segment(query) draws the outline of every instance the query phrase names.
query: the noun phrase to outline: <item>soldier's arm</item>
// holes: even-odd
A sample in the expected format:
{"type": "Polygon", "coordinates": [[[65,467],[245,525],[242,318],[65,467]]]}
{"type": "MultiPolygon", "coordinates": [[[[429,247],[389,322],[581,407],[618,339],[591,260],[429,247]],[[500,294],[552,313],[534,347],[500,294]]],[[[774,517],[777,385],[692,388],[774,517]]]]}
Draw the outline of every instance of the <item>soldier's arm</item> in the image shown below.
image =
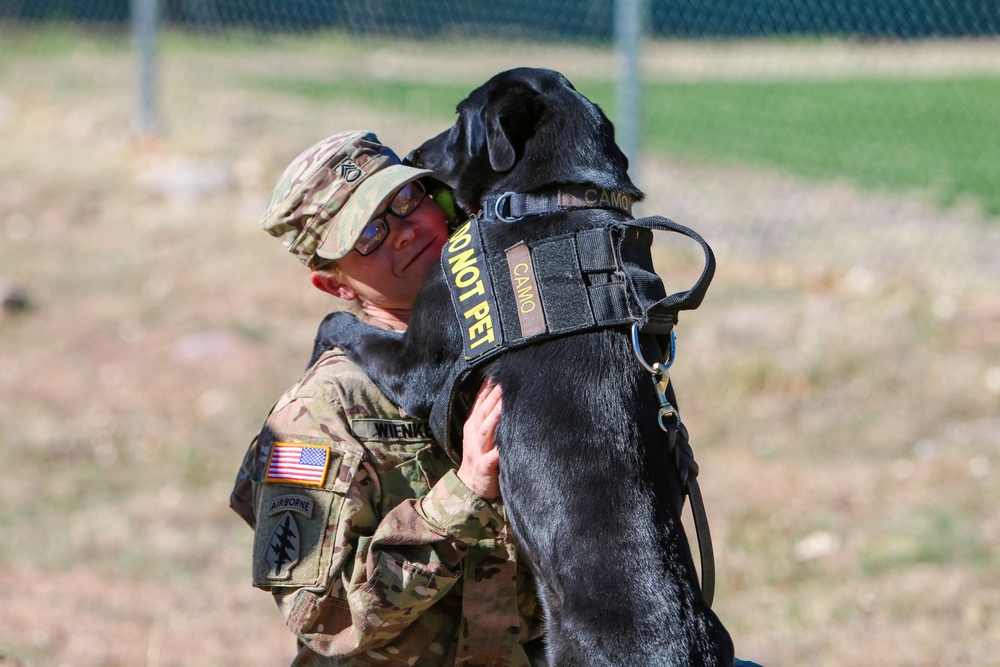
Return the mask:
{"type": "Polygon", "coordinates": [[[347,655],[378,647],[395,638],[452,588],[457,581],[468,546],[495,534],[501,520],[494,510],[449,472],[423,496],[402,502],[381,518],[377,510],[383,483],[365,458],[365,449],[355,440],[343,410],[328,398],[298,396],[272,413],[261,436],[261,472],[255,500],[256,519],[254,580],[257,586],[271,590],[286,617],[288,626],[311,649],[325,655],[347,655]],[[269,481],[270,449],[288,440],[330,447],[330,466],[320,488],[292,481],[269,481]],[[299,552],[293,550],[283,525],[299,532],[299,552]],[[323,434],[323,439],[298,434],[323,434]],[[296,506],[309,509],[308,513],[294,510],[296,506]]]}

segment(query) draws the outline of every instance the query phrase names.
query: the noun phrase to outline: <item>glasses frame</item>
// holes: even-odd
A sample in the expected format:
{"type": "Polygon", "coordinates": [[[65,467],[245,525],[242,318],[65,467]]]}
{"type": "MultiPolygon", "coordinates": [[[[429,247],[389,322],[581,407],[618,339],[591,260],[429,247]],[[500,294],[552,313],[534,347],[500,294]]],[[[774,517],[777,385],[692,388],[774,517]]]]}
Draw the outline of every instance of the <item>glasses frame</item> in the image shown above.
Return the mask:
{"type": "Polygon", "coordinates": [[[377,251],[389,236],[391,229],[387,217],[391,215],[399,219],[405,219],[421,206],[427,194],[426,189],[418,179],[404,185],[397,190],[389,201],[385,211],[375,216],[366,224],[352,250],[362,256],[368,256],[377,251]],[[404,189],[410,187],[415,187],[420,192],[410,210],[405,213],[399,213],[393,208],[397,198],[404,189]],[[362,249],[358,247],[363,241],[366,232],[374,223],[377,241],[373,247],[362,249]]]}

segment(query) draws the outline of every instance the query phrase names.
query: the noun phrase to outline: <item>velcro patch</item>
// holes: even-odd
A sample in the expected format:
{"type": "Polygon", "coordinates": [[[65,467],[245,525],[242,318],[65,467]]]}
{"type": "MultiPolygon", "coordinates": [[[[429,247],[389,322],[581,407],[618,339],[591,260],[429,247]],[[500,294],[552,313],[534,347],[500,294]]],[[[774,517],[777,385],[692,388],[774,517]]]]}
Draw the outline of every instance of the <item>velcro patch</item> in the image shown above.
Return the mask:
{"type": "Polygon", "coordinates": [[[264,481],[312,486],[323,486],[331,458],[331,447],[324,445],[276,442],[273,446],[267,465],[264,481]]]}
{"type": "Polygon", "coordinates": [[[270,499],[266,510],[268,516],[272,516],[280,512],[289,511],[297,512],[308,518],[312,516],[314,506],[314,502],[310,497],[294,494],[287,494],[270,499]]]}
{"type": "Polygon", "coordinates": [[[522,242],[508,248],[505,252],[522,335],[524,339],[544,333],[548,330],[540,298],[539,290],[529,247],[522,242]]]}
{"type": "Polygon", "coordinates": [[[300,559],[301,547],[301,538],[298,525],[291,512],[286,512],[276,524],[271,534],[265,559],[268,567],[267,579],[284,580],[290,578],[292,569],[297,565],[300,559]]]}
{"type": "Polygon", "coordinates": [[[475,219],[470,219],[453,233],[443,249],[441,261],[451,293],[452,301],[464,332],[464,355],[466,359],[476,358],[501,345],[503,339],[495,293],[489,273],[481,239],[475,219]]]}

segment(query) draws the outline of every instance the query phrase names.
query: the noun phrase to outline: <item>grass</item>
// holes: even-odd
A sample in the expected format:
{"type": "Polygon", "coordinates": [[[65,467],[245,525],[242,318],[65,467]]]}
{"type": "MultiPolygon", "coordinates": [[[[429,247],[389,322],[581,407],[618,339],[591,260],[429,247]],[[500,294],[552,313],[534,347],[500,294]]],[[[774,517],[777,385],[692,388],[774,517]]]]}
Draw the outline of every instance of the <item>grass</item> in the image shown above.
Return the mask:
{"type": "Polygon", "coordinates": [[[388,108],[403,107],[410,114],[445,120],[453,116],[456,105],[471,90],[468,84],[447,84],[391,80],[385,81],[335,81],[301,78],[276,79],[252,77],[245,80],[248,86],[264,91],[275,92],[316,101],[349,100],[371,106],[388,108]]]}
{"type": "Polygon", "coordinates": [[[1000,214],[1000,124],[994,119],[1000,94],[1000,78],[973,77],[948,79],[785,82],[708,82],[685,84],[656,84],[645,87],[644,124],[649,147],[672,154],[720,160],[735,160],[754,165],[775,168],[814,179],[848,179],[862,187],[883,187],[899,191],[915,189],[931,191],[944,206],[966,197],[975,197],[990,214],[1000,214]]]}

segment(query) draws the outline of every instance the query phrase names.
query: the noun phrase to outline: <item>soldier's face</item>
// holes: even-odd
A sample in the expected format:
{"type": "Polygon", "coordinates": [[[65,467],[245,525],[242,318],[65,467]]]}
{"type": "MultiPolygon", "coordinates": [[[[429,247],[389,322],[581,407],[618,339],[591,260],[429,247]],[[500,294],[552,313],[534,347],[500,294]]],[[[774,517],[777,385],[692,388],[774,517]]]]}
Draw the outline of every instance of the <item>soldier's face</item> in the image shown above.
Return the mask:
{"type": "Polygon", "coordinates": [[[431,265],[439,260],[442,248],[448,236],[445,215],[429,196],[424,198],[420,205],[403,219],[389,213],[384,217],[390,227],[388,237],[370,254],[363,256],[353,251],[337,261],[340,279],[354,291],[362,302],[386,309],[411,309],[431,265]]]}

